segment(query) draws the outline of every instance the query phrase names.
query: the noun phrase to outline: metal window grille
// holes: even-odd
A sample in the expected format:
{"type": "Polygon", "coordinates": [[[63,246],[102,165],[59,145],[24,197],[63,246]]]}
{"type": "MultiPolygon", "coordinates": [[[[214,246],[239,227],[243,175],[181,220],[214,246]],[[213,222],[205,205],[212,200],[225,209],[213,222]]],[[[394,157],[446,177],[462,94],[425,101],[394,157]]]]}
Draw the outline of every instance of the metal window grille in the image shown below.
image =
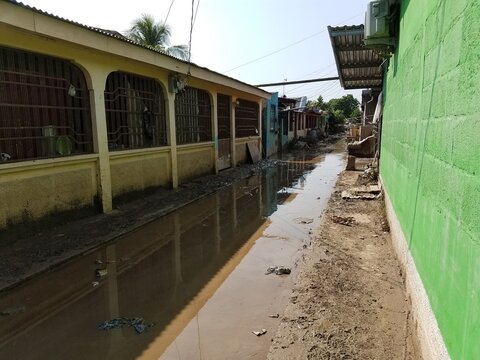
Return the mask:
{"type": "Polygon", "coordinates": [[[80,69],[68,61],[61,59],[23,51],[6,47],[0,47],[0,162],[8,162],[65,156],[93,152],[92,130],[88,91],[83,73],[80,69]]]}
{"type": "Polygon", "coordinates": [[[166,115],[165,102],[162,89],[159,83],[153,79],[123,72],[111,72],[107,78],[104,94],[109,150],[113,151],[127,149],[146,148],[167,145],[166,128],[166,115]]]}
{"type": "Polygon", "coordinates": [[[212,141],[212,129],[211,106],[210,95],[206,91],[186,86],[185,90],[177,94],[175,98],[175,112],[176,134],[177,144],[184,144],[212,141]]]}
{"type": "Polygon", "coordinates": [[[239,100],[237,106],[235,110],[235,133],[237,138],[252,136],[258,135],[259,111],[259,104],[250,101],[244,100],[239,100]]]}
{"type": "Polygon", "coordinates": [[[230,97],[226,95],[218,94],[217,97],[217,103],[218,109],[217,113],[218,125],[218,135],[219,139],[226,139],[230,138],[230,120],[231,116],[230,109],[230,97]]]}

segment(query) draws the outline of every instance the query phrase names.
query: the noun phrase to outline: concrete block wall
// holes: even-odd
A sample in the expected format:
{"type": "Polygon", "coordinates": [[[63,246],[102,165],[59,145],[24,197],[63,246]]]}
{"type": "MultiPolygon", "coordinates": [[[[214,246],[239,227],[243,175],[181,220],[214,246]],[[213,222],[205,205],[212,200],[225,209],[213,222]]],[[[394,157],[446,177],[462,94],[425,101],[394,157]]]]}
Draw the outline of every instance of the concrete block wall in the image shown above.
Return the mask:
{"type": "Polygon", "coordinates": [[[399,40],[397,49],[389,64],[384,87],[385,103],[383,122],[380,174],[419,274],[448,352],[452,359],[480,359],[480,264],[480,12],[480,2],[476,0],[407,0],[401,2],[399,40]]]}

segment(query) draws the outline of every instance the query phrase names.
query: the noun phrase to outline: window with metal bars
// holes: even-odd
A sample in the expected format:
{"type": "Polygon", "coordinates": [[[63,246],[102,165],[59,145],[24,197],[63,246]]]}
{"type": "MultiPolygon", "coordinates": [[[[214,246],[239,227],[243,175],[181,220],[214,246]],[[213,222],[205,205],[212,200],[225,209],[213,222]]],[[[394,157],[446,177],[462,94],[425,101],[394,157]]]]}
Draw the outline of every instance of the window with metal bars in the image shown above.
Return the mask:
{"type": "Polygon", "coordinates": [[[176,134],[177,144],[185,144],[212,141],[212,128],[211,105],[210,96],[207,91],[191,87],[187,87],[181,92],[176,94],[175,101],[175,114],[176,134]]]}
{"type": "Polygon", "coordinates": [[[255,136],[259,134],[258,130],[259,122],[259,104],[251,101],[244,100],[238,99],[235,111],[235,133],[237,138],[252,136],[255,136]]]}
{"type": "Polygon", "coordinates": [[[0,163],[92,153],[93,149],[91,117],[89,101],[89,95],[84,76],[81,70],[67,60],[0,46],[0,163]]]}
{"type": "Polygon", "coordinates": [[[166,113],[164,96],[160,84],[154,79],[118,71],[110,73],[107,79],[104,93],[109,151],[154,147],[167,145],[166,126],[166,113]]]}

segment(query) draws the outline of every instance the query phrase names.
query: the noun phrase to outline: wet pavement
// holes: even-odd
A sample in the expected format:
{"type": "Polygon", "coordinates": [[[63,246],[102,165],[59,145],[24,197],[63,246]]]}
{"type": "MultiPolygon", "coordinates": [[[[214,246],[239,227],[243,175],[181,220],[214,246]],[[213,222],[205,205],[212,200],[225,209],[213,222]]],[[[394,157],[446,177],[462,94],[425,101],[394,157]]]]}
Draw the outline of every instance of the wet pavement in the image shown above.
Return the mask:
{"type": "Polygon", "coordinates": [[[333,153],[316,157],[307,155],[285,158],[274,167],[195,202],[121,237],[115,242],[79,257],[50,272],[2,294],[0,301],[0,359],[174,359],[203,359],[243,358],[264,359],[279,320],[268,316],[283,312],[296,274],[296,265],[309,242],[312,230],[319,225],[321,213],[325,208],[337,177],[343,167],[343,154],[333,153]],[[130,326],[109,330],[98,330],[99,323],[119,317],[133,318],[140,317],[152,327],[140,335],[130,326]],[[271,265],[282,265],[292,268],[291,275],[264,274],[271,265]],[[266,335],[256,337],[251,331],[267,329],[266,335]]]}

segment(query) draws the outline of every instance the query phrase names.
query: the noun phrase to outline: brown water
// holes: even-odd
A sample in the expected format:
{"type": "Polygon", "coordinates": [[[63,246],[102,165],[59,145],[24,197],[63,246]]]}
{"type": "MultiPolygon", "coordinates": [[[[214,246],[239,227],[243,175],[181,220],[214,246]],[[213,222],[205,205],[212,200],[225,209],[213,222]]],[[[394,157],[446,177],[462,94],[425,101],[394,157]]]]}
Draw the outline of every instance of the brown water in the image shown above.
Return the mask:
{"type": "Polygon", "coordinates": [[[279,319],[269,318],[269,314],[281,313],[285,307],[296,272],[296,264],[311,236],[309,232],[319,224],[320,217],[344,162],[341,154],[329,154],[321,157],[297,157],[210,196],[204,198],[120,238],[113,243],[77,259],[2,296],[0,302],[0,352],[0,359],[225,359],[265,358],[279,319]],[[96,328],[100,322],[119,317],[143,317],[147,323],[156,323],[145,333],[137,335],[132,327],[104,331],[96,328]],[[292,266],[292,274],[288,276],[264,275],[270,265],[292,266]],[[109,274],[99,281],[95,276],[95,269],[106,268],[109,274]],[[256,337],[251,331],[267,328],[267,335],[256,337]]]}

